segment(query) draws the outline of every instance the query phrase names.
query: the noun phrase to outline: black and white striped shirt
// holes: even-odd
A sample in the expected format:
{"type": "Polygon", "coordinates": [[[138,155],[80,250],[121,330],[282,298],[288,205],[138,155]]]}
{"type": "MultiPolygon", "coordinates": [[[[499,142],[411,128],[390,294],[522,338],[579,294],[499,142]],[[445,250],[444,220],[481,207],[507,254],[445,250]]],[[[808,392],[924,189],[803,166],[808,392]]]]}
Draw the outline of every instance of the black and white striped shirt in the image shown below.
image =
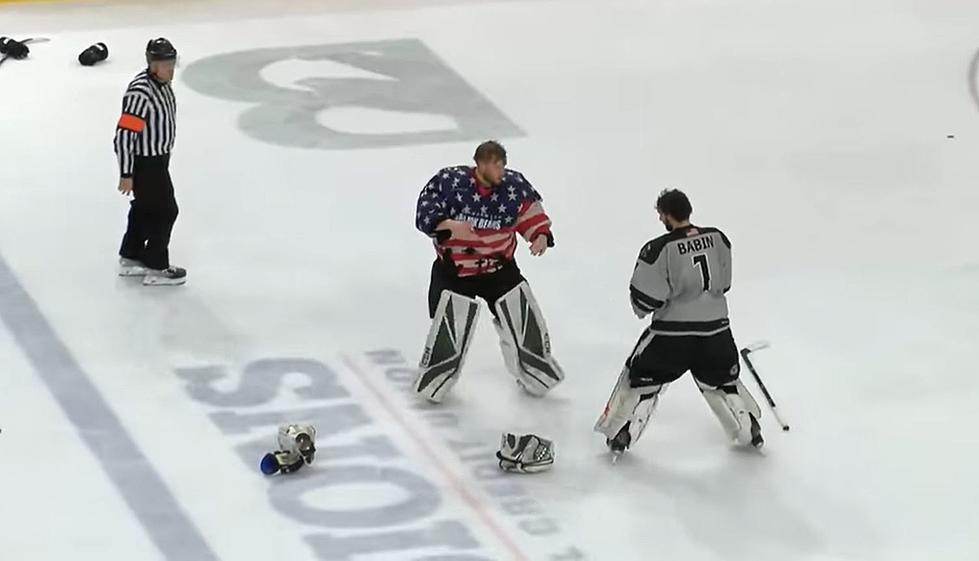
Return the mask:
{"type": "Polygon", "coordinates": [[[173,147],[176,133],[176,101],[171,85],[162,83],[153,78],[146,69],[129,84],[122,103],[122,113],[117,126],[114,143],[122,177],[132,177],[135,158],[142,156],[162,156],[170,153],[173,147]]]}

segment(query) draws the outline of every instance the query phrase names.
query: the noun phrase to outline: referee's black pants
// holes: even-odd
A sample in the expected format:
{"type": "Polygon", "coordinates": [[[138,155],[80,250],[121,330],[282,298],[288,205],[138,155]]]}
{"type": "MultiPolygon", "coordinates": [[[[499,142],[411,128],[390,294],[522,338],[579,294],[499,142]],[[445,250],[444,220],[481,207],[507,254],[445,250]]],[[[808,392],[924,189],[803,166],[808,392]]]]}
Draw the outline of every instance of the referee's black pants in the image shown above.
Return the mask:
{"type": "Polygon", "coordinates": [[[178,208],[169,171],[169,155],[150,157],[136,157],[134,162],[133,185],[134,198],[131,202],[126,233],[123,238],[120,250],[120,257],[137,260],[148,268],[161,270],[170,267],[168,247],[172,230],[178,214],[178,208]]]}

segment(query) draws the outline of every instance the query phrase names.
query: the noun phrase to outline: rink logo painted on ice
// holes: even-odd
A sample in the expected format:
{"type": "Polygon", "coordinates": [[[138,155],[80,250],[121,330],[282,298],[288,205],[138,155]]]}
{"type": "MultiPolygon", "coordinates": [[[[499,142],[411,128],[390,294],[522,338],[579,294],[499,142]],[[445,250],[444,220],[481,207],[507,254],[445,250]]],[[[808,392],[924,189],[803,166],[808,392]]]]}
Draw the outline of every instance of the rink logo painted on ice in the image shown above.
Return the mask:
{"type": "MultiPolygon", "coordinates": [[[[574,546],[559,547],[560,530],[525,489],[497,469],[491,444],[455,438],[440,446],[429,444],[425,433],[406,426],[405,431],[435,468],[423,469],[405,455],[405,435],[389,434],[378,427],[371,412],[353,398],[342,379],[362,375],[353,364],[345,377],[320,361],[300,358],[270,358],[248,363],[237,375],[225,367],[211,366],[177,369],[177,376],[185,382],[184,390],[195,401],[214,409],[208,417],[226,436],[237,441],[234,447],[245,467],[258,475],[257,460],[270,450],[276,425],[297,420],[310,421],[317,429],[317,463],[296,475],[273,478],[267,490],[271,507],[282,516],[323,530],[301,536],[319,560],[355,561],[383,555],[385,559],[421,561],[489,561],[503,558],[518,561],[573,561],[586,559],[574,546]],[[472,492],[473,481],[498,504],[522,537],[542,538],[554,553],[528,556],[472,492]],[[326,490],[362,493],[369,486],[385,503],[361,508],[324,506],[310,502],[310,495],[326,490]],[[470,470],[472,477],[461,477],[434,458],[446,447],[470,470]],[[463,517],[447,508],[446,483],[475,514],[463,517]],[[308,404],[301,407],[271,409],[284,398],[308,404]],[[295,384],[298,377],[306,379],[302,385],[295,384]]],[[[380,351],[366,355],[369,364],[383,370],[385,378],[397,387],[416,374],[396,351],[380,351]]],[[[430,425],[451,430],[459,424],[454,414],[435,411],[424,415],[430,425]]],[[[364,384],[373,393],[384,399],[376,387],[364,384]]]]}
{"type": "Polygon", "coordinates": [[[277,478],[268,487],[268,501],[279,514],[300,523],[324,529],[320,532],[307,534],[302,537],[318,559],[352,561],[384,553],[384,559],[425,561],[491,561],[495,559],[468,522],[445,513],[443,497],[436,482],[406,462],[394,440],[377,429],[370,413],[352,399],[336,371],[322,363],[308,359],[281,358],[255,361],[245,366],[238,377],[223,367],[212,366],[178,369],[176,375],[186,382],[185,390],[192,399],[215,409],[209,418],[227,436],[241,441],[234,447],[243,464],[258,477],[257,460],[270,450],[276,425],[297,420],[310,421],[317,429],[317,464],[299,474],[277,478]],[[307,496],[318,491],[347,489],[361,493],[366,485],[389,500],[383,504],[357,508],[330,508],[310,503],[307,496]],[[284,410],[269,410],[269,405],[288,391],[309,406],[284,410]],[[295,377],[305,377],[306,383],[298,387],[292,383],[295,377]],[[237,387],[226,389],[237,377],[237,387]]]}
{"type": "Polygon", "coordinates": [[[389,147],[522,136],[522,130],[417,38],[380,41],[255,49],[215,55],[191,63],[182,73],[182,79],[193,90],[215,98],[254,104],[239,116],[238,125],[247,135],[262,141],[289,147],[336,150],[389,147]]]}

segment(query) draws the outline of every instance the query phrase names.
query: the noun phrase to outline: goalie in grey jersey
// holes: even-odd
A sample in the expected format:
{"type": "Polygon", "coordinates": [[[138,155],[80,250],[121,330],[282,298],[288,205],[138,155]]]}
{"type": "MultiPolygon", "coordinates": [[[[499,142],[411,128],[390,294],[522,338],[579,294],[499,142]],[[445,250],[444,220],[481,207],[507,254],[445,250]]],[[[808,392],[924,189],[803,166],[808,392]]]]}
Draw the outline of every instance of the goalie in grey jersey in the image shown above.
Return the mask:
{"type": "Polygon", "coordinates": [[[668,233],[647,243],[641,250],[630,284],[630,296],[634,312],[642,319],[652,314],[652,319],[625,365],[604,411],[594,428],[605,436],[612,453],[621,454],[639,439],[667,386],[689,371],[712,410],[717,416],[730,439],[739,444],[759,448],[763,445],[759,422],[761,409],[739,379],[739,355],[731,332],[726,297],[731,285],[731,243],[719,229],[694,226],[688,221],[693,210],[687,196],[678,189],[661,192],[656,204],[658,213],[668,233]]]}

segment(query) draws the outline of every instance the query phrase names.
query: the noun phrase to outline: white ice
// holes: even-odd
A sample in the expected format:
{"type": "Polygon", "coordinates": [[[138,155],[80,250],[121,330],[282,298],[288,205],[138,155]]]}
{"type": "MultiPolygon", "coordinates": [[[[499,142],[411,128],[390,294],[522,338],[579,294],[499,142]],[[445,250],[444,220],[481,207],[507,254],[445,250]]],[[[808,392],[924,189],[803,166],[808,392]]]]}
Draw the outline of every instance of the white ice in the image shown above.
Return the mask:
{"type": "MultiPolygon", "coordinates": [[[[7,5],[0,7],[0,35],[51,37],[29,59],[0,65],[0,254],[220,560],[316,559],[306,536],[371,531],[316,527],[270,506],[270,485],[312,486],[303,498],[310,507],[353,510],[402,501],[403,491],[373,484],[312,488],[315,475],[358,463],[322,461],[292,480],[266,480],[234,453],[240,442],[273,436],[273,429],[225,435],[211,419],[222,409],[192,400],[175,369],[218,364],[237,374],[248,362],[269,357],[302,357],[327,363],[373,423],[353,436],[384,436],[398,447],[400,458],[362,460],[376,469],[405,469],[437,484],[441,504],[433,518],[462,519],[482,546],[469,557],[449,557],[450,549],[415,550],[355,559],[554,559],[565,544],[593,560],[979,560],[979,372],[979,251],[974,241],[979,205],[979,112],[970,64],[979,46],[979,3],[959,0],[768,1],[662,0],[463,2],[248,2],[7,5]],[[392,348],[416,363],[428,326],[425,299],[432,249],[411,224],[416,193],[439,166],[467,162],[476,141],[357,151],[298,150],[267,144],[241,134],[235,121],[249,105],[202,96],[181,84],[181,68],[207,55],[253,48],[418,37],[527,133],[505,139],[514,166],[535,182],[553,219],[557,246],[541,259],[521,249],[518,258],[540,301],[568,381],[543,402],[522,396],[504,371],[492,328],[484,317],[464,374],[444,408],[461,416],[460,434],[494,448],[499,432],[518,425],[555,439],[558,458],[553,472],[506,480],[528,491],[557,529],[543,538],[529,534],[406,397],[364,353],[392,348]],[[662,230],[651,207],[660,188],[683,187],[693,199],[696,223],[722,227],[734,243],[735,283],[729,296],[738,343],[771,340],[756,362],[793,430],[783,434],[767,415],[765,456],[733,451],[689,378],[671,386],[643,440],[613,468],[592,425],[643,325],[631,315],[626,284],[639,247],[662,230]],[[114,260],[126,213],[110,143],[123,87],[141,67],[141,46],[159,34],[171,38],[183,54],[176,85],[180,106],[179,137],[172,168],[181,210],[171,248],[174,262],[189,269],[189,283],[178,289],[148,289],[114,276],[114,260]],[[94,69],[76,65],[78,51],[97,40],[108,43],[112,58],[94,69]]],[[[165,558],[41,378],[8,324],[0,332],[0,559],[121,559],[147,561],[165,558]]],[[[336,115],[337,125],[376,132],[452,125],[420,114],[391,119],[356,109],[336,115]]],[[[239,414],[314,406],[286,390],[271,404],[234,410],[239,414]]],[[[268,79],[285,84],[312,70],[288,63],[268,70],[268,79]]]]}

